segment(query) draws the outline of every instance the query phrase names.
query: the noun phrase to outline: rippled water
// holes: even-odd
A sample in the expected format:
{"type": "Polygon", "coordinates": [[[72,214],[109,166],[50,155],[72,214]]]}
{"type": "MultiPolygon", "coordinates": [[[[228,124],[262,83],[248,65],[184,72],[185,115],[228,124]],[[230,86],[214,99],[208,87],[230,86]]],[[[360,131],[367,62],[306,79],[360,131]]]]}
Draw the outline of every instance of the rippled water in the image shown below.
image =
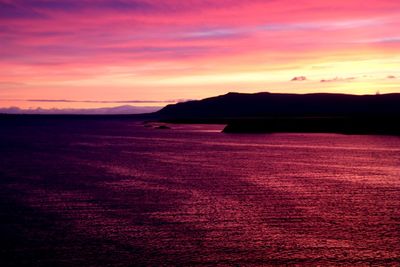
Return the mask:
{"type": "Polygon", "coordinates": [[[0,142],[1,159],[0,172],[1,266],[70,266],[213,265],[230,266],[289,265],[334,265],[400,265],[400,138],[387,136],[351,136],[331,134],[297,134],[231,135],[219,133],[221,126],[207,126],[173,125],[171,131],[143,127],[141,123],[124,120],[37,120],[1,123],[0,142]]]}

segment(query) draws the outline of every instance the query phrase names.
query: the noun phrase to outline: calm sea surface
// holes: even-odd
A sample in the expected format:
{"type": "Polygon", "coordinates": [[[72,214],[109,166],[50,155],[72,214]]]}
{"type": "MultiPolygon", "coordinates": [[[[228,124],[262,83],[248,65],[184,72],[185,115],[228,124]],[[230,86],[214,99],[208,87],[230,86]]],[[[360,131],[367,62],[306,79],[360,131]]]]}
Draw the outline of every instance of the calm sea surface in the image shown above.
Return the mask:
{"type": "Polygon", "coordinates": [[[400,138],[388,136],[353,136],[330,134],[299,134],[231,135],[220,133],[222,126],[172,125],[172,130],[161,130],[144,127],[141,123],[127,120],[109,119],[86,120],[82,119],[17,119],[0,122],[0,266],[214,266],[249,266],[274,265],[331,266],[400,265],[400,138]]]}

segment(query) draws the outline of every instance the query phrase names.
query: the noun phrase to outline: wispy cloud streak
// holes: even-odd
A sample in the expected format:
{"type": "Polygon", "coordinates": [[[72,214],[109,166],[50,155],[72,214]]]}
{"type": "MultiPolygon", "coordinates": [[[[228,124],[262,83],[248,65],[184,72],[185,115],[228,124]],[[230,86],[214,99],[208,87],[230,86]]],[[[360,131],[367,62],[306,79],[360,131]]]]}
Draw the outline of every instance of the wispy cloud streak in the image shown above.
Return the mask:
{"type": "Polygon", "coordinates": [[[123,104],[138,103],[142,104],[161,103],[173,103],[189,101],[188,99],[163,100],[115,100],[117,101],[109,100],[79,100],[57,99],[0,99],[0,101],[16,101],[37,102],[58,103],[89,103],[110,104],[123,104]]]}

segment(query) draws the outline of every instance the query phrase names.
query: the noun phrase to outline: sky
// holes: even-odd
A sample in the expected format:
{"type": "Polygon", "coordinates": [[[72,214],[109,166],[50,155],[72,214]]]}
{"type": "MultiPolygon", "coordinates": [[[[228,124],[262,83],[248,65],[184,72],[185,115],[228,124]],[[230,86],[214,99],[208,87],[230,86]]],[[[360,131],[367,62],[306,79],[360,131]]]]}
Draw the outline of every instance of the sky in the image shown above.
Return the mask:
{"type": "Polygon", "coordinates": [[[198,99],[233,92],[251,93],[265,91],[279,93],[305,93],[320,92],[366,94],[400,92],[400,0],[341,0],[331,1],[309,0],[132,0],[0,0],[0,108],[35,109],[86,109],[130,105],[138,107],[149,106],[159,106],[191,99],[198,99]]]}

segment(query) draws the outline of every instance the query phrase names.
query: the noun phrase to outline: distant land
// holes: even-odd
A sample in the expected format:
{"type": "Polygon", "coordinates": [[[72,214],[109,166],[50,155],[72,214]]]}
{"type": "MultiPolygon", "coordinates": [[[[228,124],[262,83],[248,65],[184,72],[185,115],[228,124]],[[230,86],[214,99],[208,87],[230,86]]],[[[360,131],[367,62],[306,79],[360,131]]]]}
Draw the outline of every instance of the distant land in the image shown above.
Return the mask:
{"type": "Polygon", "coordinates": [[[304,94],[285,94],[263,93],[248,94],[238,93],[228,93],[228,94],[196,101],[191,101],[168,105],[160,111],[153,113],[154,117],[164,122],[187,123],[223,123],[227,125],[223,132],[232,133],[257,133],[280,132],[332,132],[354,134],[400,134],[400,94],[362,95],[330,94],[326,93],[304,94]]]}
{"type": "Polygon", "coordinates": [[[112,107],[94,108],[90,108],[82,109],[76,108],[62,109],[58,109],[54,108],[50,109],[39,108],[23,109],[16,107],[0,108],[0,114],[15,114],[38,115],[123,115],[145,113],[150,113],[156,111],[160,109],[160,107],[146,106],[141,106],[123,105],[121,106],[112,107]]]}

